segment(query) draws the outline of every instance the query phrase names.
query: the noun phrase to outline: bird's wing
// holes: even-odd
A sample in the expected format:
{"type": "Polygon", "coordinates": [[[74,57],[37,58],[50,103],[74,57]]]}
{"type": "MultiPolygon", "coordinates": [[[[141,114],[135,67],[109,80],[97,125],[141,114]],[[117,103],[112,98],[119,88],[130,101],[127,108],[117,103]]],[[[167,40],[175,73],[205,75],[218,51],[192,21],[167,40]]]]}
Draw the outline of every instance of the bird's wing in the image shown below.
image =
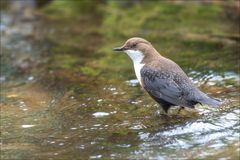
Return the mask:
{"type": "Polygon", "coordinates": [[[144,66],[141,70],[142,83],[144,88],[149,94],[155,98],[157,98],[165,101],[174,105],[185,105],[186,101],[184,99],[184,91],[174,80],[174,79],[173,75],[164,73],[159,70],[144,66]]]}

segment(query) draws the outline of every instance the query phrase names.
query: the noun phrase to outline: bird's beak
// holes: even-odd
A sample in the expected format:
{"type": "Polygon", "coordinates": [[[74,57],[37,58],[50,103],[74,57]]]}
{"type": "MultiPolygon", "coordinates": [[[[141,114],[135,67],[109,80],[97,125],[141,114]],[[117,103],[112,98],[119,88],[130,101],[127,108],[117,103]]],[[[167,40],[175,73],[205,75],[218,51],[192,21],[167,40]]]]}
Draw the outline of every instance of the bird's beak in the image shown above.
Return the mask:
{"type": "Polygon", "coordinates": [[[113,51],[123,51],[127,49],[124,47],[116,47],[118,48],[113,48],[113,51]]]}

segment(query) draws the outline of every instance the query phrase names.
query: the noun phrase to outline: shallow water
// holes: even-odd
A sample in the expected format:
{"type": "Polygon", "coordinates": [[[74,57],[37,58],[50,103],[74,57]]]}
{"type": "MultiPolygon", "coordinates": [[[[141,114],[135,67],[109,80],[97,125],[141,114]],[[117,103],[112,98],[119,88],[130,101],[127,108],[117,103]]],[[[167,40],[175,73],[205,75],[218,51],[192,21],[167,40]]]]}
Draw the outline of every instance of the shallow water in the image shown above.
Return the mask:
{"type": "Polygon", "coordinates": [[[7,12],[3,12],[2,17],[1,30],[3,37],[1,38],[2,50],[1,55],[2,59],[1,68],[1,159],[116,159],[182,159],[186,158],[191,159],[205,158],[210,159],[239,159],[239,125],[239,115],[240,111],[239,104],[239,75],[234,71],[205,71],[190,69],[185,69],[196,85],[212,96],[223,99],[226,103],[219,108],[213,108],[206,106],[197,106],[195,111],[184,111],[179,115],[175,115],[176,108],[172,110],[170,117],[159,115],[159,109],[155,104],[140,88],[134,77],[133,71],[130,60],[125,55],[108,55],[97,51],[98,46],[103,45],[103,37],[90,28],[86,29],[83,24],[79,29],[79,24],[88,23],[84,19],[77,22],[66,21],[62,22],[54,19],[34,19],[17,21],[7,12]],[[121,66],[113,61],[119,58],[120,63],[124,62],[127,66],[121,66]],[[82,33],[83,28],[86,33],[82,33]],[[78,37],[80,42],[76,42],[78,37]]]}

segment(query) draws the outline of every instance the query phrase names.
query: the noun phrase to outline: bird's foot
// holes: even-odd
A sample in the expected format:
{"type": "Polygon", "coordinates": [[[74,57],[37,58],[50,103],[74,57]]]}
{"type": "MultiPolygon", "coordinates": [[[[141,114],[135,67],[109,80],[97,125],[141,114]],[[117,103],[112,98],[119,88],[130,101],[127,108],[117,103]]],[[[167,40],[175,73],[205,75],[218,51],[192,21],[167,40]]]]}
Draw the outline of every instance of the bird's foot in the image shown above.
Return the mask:
{"type": "Polygon", "coordinates": [[[154,112],[154,116],[158,117],[159,116],[168,116],[168,115],[165,111],[161,110],[156,110],[158,111],[154,112]]]}
{"type": "Polygon", "coordinates": [[[195,109],[187,108],[181,106],[178,111],[177,114],[177,115],[181,117],[192,118],[200,116],[199,115],[199,114],[195,109]]]}
{"type": "Polygon", "coordinates": [[[180,107],[178,110],[177,114],[180,114],[182,112],[180,111],[185,109],[183,108],[185,107],[181,106],[180,107]]]}

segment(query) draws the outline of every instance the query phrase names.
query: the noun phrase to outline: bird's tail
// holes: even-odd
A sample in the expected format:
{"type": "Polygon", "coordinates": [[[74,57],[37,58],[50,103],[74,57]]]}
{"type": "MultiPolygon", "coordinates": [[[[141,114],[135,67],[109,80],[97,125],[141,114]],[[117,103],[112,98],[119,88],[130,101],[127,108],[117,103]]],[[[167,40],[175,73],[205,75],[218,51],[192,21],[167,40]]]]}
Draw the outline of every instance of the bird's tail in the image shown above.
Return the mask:
{"type": "Polygon", "coordinates": [[[198,97],[198,102],[202,104],[205,104],[211,106],[216,107],[220,106],[223,102],[220,100],[213,98],[210,97],[203,93],[202,94],[202,95],[199,99],[198,97]]]}

